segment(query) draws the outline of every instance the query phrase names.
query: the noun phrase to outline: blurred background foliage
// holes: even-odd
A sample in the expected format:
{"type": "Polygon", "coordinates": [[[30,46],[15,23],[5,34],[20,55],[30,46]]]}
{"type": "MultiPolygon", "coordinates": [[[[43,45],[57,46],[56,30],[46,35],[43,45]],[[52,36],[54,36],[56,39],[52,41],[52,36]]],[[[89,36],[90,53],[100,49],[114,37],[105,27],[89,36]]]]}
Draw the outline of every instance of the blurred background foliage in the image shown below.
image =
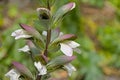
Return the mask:
{"type": "MultiPolygon", "coordinates": [[[[56,0],[56,2],[52,7],[52,12],[54,13],[58,8],[64,4],[72,1],[76,2],[76,8],[68,14],[65,17],[61,23],[60,28],[64,33],[72,33],[77,35],[78,37],[77,42],[80,43],[81,54],[74,54],[78,57],[77,58],[73,63],[77,69],[77,71],[67,80],[119,80],[120,78],[120,26],[120,0],[56,0]]],[[[36,8],[40,7],[44,7],[44,5],[42,5],[40,0],[0,0],[0,80],[9,80],[3,75],[12,67],[11,62],[14,61],[18,61],[24,64],[29,68],[31,69],[31,62],[27,55],[23,53],[17,51],[17,49],[24,46],[25,42],[22,40],[18,40],[16,41],[10,36],[13,31],[19,28],[19,23],[24,23],[30,25],[34,25],[33,21],[37,19],[37,17],[36,8]]]]}

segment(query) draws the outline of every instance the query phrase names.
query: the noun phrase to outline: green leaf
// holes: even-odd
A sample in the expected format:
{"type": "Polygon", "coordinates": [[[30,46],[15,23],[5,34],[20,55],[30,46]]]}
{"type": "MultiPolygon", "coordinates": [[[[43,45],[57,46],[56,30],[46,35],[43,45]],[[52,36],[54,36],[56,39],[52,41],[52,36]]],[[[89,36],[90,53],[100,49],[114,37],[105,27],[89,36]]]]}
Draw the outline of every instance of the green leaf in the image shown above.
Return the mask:
{"type": "Polygon", "coordinates": [[[51,8],[52,4],[53,6],[56,0],[49,0],[49,4],[51,8]]]}
{"type": "Polygon", "coordinates": [[[48,50],[50,53],[54,53],[58,51],[60,48],[59,44],[51,44],[48,49],[48,50]]]}
{"type": "Polygon", "coordinates": [[[34,20],[34,25],[36,29],[40,32],[47,30],[45,29],[47,28],[43,26],[40,22],[40,20],[36,19],[38,20],[34,20]]]}
{"type": "Polygon", "coordinates": [[[69,3],[65,5],[64,5],[58,9],[58,10],[53,17],[54,21],[55,25],[57,21],[61,19],[62,19],[63,16],[70,11],[75,8],[75,4],[76,3],[73,2],[69,3]]]}

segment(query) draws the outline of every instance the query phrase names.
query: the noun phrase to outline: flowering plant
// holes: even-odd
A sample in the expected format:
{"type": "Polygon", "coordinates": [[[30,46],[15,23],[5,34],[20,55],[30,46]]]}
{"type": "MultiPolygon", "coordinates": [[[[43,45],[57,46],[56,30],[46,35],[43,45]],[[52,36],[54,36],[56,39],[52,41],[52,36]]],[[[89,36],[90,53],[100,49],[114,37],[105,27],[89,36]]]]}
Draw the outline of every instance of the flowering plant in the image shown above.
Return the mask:
{"type": "Polygon", "coordinates": [[[76,71],[76,69],[70,62],[74,60],[77,57],[73,56],[73,51],[75,51],[80,54],[80,50],[78,48],[80,45],[74,41],[72,41],[76,39],[76,36],[73,34],[64,34],[61,32],[60,32],[59,28],[56,28],[56,27],[66,14],[70,11],[75,8],[75,3],[73,2],[67,3],[69,4],[64,5],[54,14],[52,14],[51,9],[51,7],[54,2],[50,2],[50,0],[47,0],[47,8],[37,8],[37,9],[39,20],[35,21],[36,22],[40,24],[40,26],[38,27],[32,27],[25,24],[20,24],[20,27],[23,29],[19,29],[15,31],[11,34],[16,40],[21,39],[25,39],[26,41],[26,45],[22,48],[18,49],[19,52],[24,52],[31,56],[31,58],[33,65],[36,70],[35,73],[31,72],[27,67],[22,64],[18,62],[14,62],[12,63],[14,67],[13,69],[12,69],[7,73],[4,75],[10,78],[10,80],[49,80],[49,79],[51,76],[52,78],[51,73],[59,69],[62,69],[67,71],[69,76],[71,76],[72,72],[75,71],[76,71]],[[52,58],[48,55],[56,54],[60,50],[64,55],[57,56],[54,58],[52,58]],[[39,29],[41,26],[41,30],[39,29]]]}

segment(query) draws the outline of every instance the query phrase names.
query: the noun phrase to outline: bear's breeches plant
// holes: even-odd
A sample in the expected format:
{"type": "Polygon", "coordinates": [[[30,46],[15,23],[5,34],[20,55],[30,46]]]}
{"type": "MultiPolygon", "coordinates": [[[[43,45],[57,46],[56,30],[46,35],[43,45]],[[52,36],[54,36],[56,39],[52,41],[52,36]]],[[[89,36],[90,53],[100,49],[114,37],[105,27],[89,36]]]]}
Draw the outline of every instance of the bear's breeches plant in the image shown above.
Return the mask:
{"type": "MultiPolygon", "coordinates": [[[[75,4],[74,2],[69,2],[71,3],[66,4],[61,7],[54,13],[51,12],[51,7],[54,3],[55,2],[50,2],[50,0],[46,0],[46,7],[37,8],[36,11],[38,15],[38,19],[36,21],[41,25],[38,27],[32,27],[23,23],[20,23],[20,29],[14,31],[11,35],[16,40],[21,39],[25,39],[26,43],[26,45],[21,48],[18,49],[18,52],[23,52],[27,54],[25,55],[30,55],[31,63],[34,65],[31,65],[34,69],[36,71],[32,72],[33,70],[28,69],[26,66],[16,61],[12,62],[13,66],[13,68],[8,72],[4,75],[6,76],[11,80],[48,80],[53,77],[52,76],[51,73],[53,73],[53,72],[61,69],[67,71],[69,77],[70,76],[71,76],[73,71],[76,71],[76,68],[70,63],[77,57],[73,55],[73,52],[80,53],[80,51],[78,47],[81,45],[73,40],[77,39],[76,35],[72,34],[64,34],[63,31],[62,33],[58,27],[59,22],[61,22],[64,16],[69,12],[74,9],[76,5],[75,4]],[[59,55],[52,57],[48,55],[56,55],[54,54],[59,54],[59,55]],[[39,29],[39,27],[42,27],[42,30],[39,29]],[[59,53],[58,52],[59,50],[59,53]]],[[[56,0],[52,0],[54,1],[56,0]]]]}

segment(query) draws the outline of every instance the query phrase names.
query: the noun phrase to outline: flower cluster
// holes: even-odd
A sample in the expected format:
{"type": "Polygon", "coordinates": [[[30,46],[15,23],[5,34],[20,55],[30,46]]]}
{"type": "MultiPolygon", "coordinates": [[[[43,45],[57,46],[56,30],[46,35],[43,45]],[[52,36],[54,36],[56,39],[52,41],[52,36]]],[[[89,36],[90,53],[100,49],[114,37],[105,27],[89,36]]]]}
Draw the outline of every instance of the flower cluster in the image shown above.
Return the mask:
{"type": "MultiPolygon", "coordinates": [[[[60,20],[61,20],[64,15],[76,7],[74,1],[63,6],[53,15],[52,14],[49,8],[39,8],[37,10],[39,19],[38,21],[40,24],[44,29],[43,31],[39,30],[38,28],[29,26],[25,24],[20,24],[20,27],[23,29],[19,29],[15,31],[11,34],[16,40],[21,39],[26,39],[26,41],[27,41],[25,46],[17,50],[20,52],[24,52],[27,53],[32,56],[33,64],[33,65],[36,69],[36,73],[32,74],[32,73],[27,67],[22,64],[18,62],[14,62],[12,63],[15,68],[11,70],[7,73],[4,75],[10,77],[10,80],[18,80],[24,78],[30,80],[45,80],[49,78],[50,77],[46,77],[51,74],[50,73],[59,69],[63,69],[67,71],[69,76],[71,76],[72,72],[75,71],[76,71],[76,69],[70,62],[74,60],[77,57],[73,56],[73,51],[80,53],[80,51],[78,47],[81,45],[74,41],[72,40],[76,39],[76,36],[73,34],[64,34],[61,32],[60,32],[59,28],[55,28],[60,20]],[[54,58],[49,57],[48,54],[52,55],[59,51],[59,50],[65,55],[57,56],[54,58]],[[22,78],[20,77],[23,76],[22,78]]],[[[49,7],[50,9],[50,6],[48,6],[49,7]]]]}

